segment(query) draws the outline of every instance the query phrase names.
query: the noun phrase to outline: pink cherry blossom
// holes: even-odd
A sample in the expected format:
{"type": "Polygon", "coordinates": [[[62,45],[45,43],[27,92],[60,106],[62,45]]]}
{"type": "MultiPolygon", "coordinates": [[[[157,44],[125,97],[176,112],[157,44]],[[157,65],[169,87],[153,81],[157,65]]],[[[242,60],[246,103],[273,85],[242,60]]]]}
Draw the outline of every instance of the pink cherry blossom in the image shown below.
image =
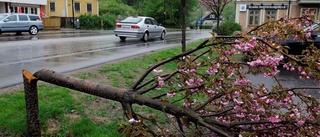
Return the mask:
{"type": "Polygon", "coordinates": [[[155,69],[152,71],[156,73],[160,73],[164,70],[159,70],[155,69]]]}
{"type": "Polygon", "coordinates": [[[237,80],[233,83],[236,85],[246,85],[251,82],[249,81],[251,80],[244,79],[235,79],[237,80]]]}
{"type": "Polygon", "coordinates": [[[129,121],[129,123],[131,123],[132,124],[142,122],[140,120],[136,120],[133,118],[132,117],[129,121]]]}
{"type": "Polygon", "coordinates": [[[304,125],[305,121],[303,120],[299,120],[298,122],[297,120],[297,125],[300,126],[304,125]]]}
{"type": "Polygon", "coordinates": [[[274,116],[276,117],[273,116],[269,117],[268,120],[273,123],[276,123],[280,122],[279,115],[274,116]]]}
{"type": "Polygon", "coordinates": [[[172,115],[169,115],[168,117],[169,119],[173,119],[176,118],[172,115]]]}
{"type": "Polygon", "coordinates": [[[155,89],[160,90],[164,85],[165,87],[165,84],[164,80],[160,77],[158,77],[158,87],[155,89]]]}
{"type": "Polygon", "coordinates": [[[306,38],[310,38],[311,36],[311,32],[307,32],[309,33],[306,33],[306,38]]]}
{"type": "Polygon", "coordinates": [[[167,97],[170,98],[175,97],[173,96],[177,93],[167,93],[167,97]]]}
{"type": "Polygon", "coordinates": [[[210,94],[214,94],[216,92],[213,90],[208,90],[207,92],[210,94]]]}

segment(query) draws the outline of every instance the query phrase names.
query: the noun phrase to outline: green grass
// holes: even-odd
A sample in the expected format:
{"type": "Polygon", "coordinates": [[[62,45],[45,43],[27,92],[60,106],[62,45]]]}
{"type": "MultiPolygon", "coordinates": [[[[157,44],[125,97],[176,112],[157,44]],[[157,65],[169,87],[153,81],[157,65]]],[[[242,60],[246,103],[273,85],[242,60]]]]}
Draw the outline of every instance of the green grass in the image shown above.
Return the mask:
{"type": "Polygon", "coordinates": [[[82,118],[80,119],[71,125],[72,135],[78,137],[119,137],[124,136],[117,132],[118,128],[119,125],[116,123],[105,124],[99,125],[95,124],[88,118],[82,118]]]}
{"type": "MultiPolygon", "coordinates": [[[[64,136],[95,137],[104,137],[124,136],[117,132],[120,124],[128,121],[124,118],[120,103],[81,93],[64,88],[48,84],[39,84],[38,89],[40,117],[40,121],[42,128],[42,136],[64,136]]],[[[144,55],[121,61],[107,64],[96,70],[88,72],[82,72],[75,74],[76,77],[92,81],[97,81],[117,87],[125,88],[129,88],[149,67],[157,62],[173,56],[181,52],[181,46],[155,52],[151,54],[144,55]]],[[[25,100],[23,90],[8,93],[0,94],[0,136],[26,136],[26,115],[25,100]]],[[[155,113],[161,114],[163,113],[147,107],[139,107],[134,105],[135,108],[142,112],[152,115],[155,113]]],[[[161,68],[164,70],[173,70],[177,68],[177,62],[172,62],[161,68]]],[[[202,41],[187,45],[188,49],[199,45],[202,41]]],[[[167,121],[164,115],[157,120],[163,121],[167,121]]],[[[149,95],[153,96],[158,94],[164,91],[158,91],[149,95]]],[[[153,73],[148,77],[154,77],[153,73]]]]}
{"type": "MultiPolygon", "coordinates": [[[[63,119],[65,114],[70,112],[75,107],[73,99],[69,90],[65,88],[55,86],[47,85],[40,85],[38,88],[39,110],[40,110],[40,121],[41,125],[45,125],[48,119],[63,119]]],[[[1,111],[0,116],[0,130],[8,132],[9,135],[26,135],[26,109],[24,93],[22,91],[18,91],[14,93],[0,94],[0,107],[1,111]]]]}

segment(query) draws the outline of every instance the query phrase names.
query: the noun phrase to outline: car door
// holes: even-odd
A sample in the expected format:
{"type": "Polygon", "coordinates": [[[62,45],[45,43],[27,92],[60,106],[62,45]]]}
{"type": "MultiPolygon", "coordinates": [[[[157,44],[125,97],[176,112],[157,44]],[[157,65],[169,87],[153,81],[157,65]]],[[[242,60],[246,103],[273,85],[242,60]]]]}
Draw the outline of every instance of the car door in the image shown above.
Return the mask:
{"type": "Polygon", "coordinates": [[[18,27],[20,31],[28,31],[29,29],[29,20],[27,16],[28,15],[18,15],[18,20],[16,26],[17,24],[17,29],[18,27]]]}
{"type": "Polygon", "coordinates": [[[154,26],[151,18],[146,18],[145,21],[145,23],[149,32],[149,37],[153,38],[154,36],[155,38],[155,24],[154,26]]]}
{"type": "Polygon", "coordinates": [[[161,35],[162,29],[159,25],[159,24],[156,20],[152,18],[153,19],[151,19],[154,26],[154,37],[160,37],[161,35]]]}
{"type": "Polygon", "coordinates": [[[16,24],[18,20],[17,15],[10,15],[4,19],[4,22],[2,26],[1,31],[8,32],[12,31],[16,31],[17,29],[16,24]]]}

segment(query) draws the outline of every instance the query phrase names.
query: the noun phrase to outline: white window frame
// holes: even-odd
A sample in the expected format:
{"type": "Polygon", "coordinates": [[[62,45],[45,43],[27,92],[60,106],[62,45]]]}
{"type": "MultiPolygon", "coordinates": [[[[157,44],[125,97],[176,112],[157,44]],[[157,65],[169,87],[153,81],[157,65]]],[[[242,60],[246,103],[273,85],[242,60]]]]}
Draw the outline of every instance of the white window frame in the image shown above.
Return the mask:
{"type": "Polygon", "coordinates": [[[50,2],[49,4],[50,12],[56,12],[56,3],[54,2],[50,2]],[[54,4],[53,11],[51,5],[51,4],[54,4]]]}
{"type": "Polygon", "coordinates": [[[268,11],[275,11],[274,16],[274,18],[272,19],[277,20],[277,18],[278,10],[271,9],[267,9],[265,10],[264,21],[268,21],[267,20],[268,15],[270,17],[274,14],[267,14],[268,11]]]}
{"type": "Polygon", "coordinates": [[[24,13],[29,13],[29,8],[27,7],[23,7],[24,9],[24,13]]]}
{"type": "Polygon", "coordinates": [[[86,6],[86,12],[88,13],[92,13],[93,11],[93,4],[91,3],[87,3],[86,6]],[[91,5],[91,11],[88,10],[88,5],[91,5]]]}
{"type": "Polygon", "coordinates": [[[260,24],[261,14],[261,10],[257,9],[259,10],[249,10],[248,13],[248,19],[247,22],[248,20],[247,24],[248,22],[247,26],[255,26],[260,24]],[[250,24],[250,14],[251,16],[250,12],[253,11],[258,11],[258,13],[256,14],[254,14],[253,19],[253,24],[250,24]],[[255,17],[259,18],[258,19],[258,23],[256,24],[254,24],[255,17]]]}
{"type": "Polygon", "coordinates": [[[74,12],[81,12],[81,3],[79,2],[74,2],[74,12]],[[76,3],[80,4],[79,5],[79,10],[76,9],[76,3]]]}

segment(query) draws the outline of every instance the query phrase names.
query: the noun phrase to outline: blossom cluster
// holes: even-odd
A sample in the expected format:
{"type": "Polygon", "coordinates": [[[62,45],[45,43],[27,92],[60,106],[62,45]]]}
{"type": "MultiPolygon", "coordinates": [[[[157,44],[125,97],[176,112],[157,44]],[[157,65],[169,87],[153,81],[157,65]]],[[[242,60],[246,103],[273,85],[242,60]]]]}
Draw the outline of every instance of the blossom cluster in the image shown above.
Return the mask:
{"type": "Polygon", "coordinates": [[[157,81],[158,79],[158,87],[155,89],[160,90],[164,85],[165,87],[165,83],[163,79],[164,78],[158,77],[157,81]]]}
{"type": "Polygon", "coordinates": [[[209,75],[213,76],[214,74],[215,76],[218,71],[219,66],[220,68],[220,63],[216,63],[218,64],[215,64],[212,66],[207,70],[206,71],[209,75]]]}
{"type": "Polygon", "coordinates": [[[235,41],[235,48],[244,52],[247,51],[248,51],[254,48],[257,44],[257,42],[256,37],[252,37],[252,38],[251,40],[247,42],[243,42],[237,39],[235,41]]]}
{"type": "Polygon", "coordinates": [[[140,123],[141,121],[142,120],[137,120],[133,118],[132,117],[129,121],[129,123],[133,124],[136,123],[140,123]]]}
{"type": "Polygon", "coordinates": [[[264,60],[263,58],[262,60],[259,58],[256,60],[250,62],[246,62],[251,66],[253,67],[262,66],[278,66],[281,60],[284,58],[283,55],[282,55],[278,57],[273,57],[269,55],[266,55],[264,60]]]}

